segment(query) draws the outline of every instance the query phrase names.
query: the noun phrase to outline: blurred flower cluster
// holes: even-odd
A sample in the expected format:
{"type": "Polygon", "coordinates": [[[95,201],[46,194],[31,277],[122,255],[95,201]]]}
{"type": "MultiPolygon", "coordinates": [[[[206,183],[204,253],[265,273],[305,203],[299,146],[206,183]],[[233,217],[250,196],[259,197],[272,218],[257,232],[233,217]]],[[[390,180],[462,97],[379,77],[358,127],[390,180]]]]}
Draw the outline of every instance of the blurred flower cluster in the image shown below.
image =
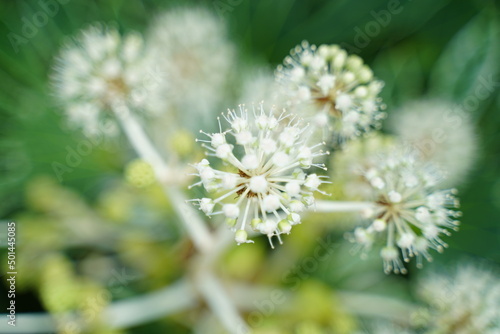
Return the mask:
{"type": "Polygon", "coordinates": [[[384,83],[363,59],[334,44],[313,45],[306,41],[295,45],[273,72],[264,64],[247,65],[228,36],[224,22],[207,9],[182,7],[157,15],[146,32],[124,31],[112,24],[93,23],[65,42],[56,56],[51,78],[52,92],[66,122],[82,138],[104,137],[120,153],[119,174],[105,179],[91,202],[49,176],[32,179],[25,193],[28,210],[15,219],[23,223],[19,251],[20,273],[18,287],[24,291],[36,291],[44,309],[51,314],[57,333],[127,333],[129,328],[153,321],[167,333],[236,333],[359,334],[363,333],[492,334],[500,332],[500,281],[493,269],[472,265],[458,265],[456,271],[417,272],[421,284],[406,285],[398,274],[411,273],[449,246],[447,240],[458,228],[460,215],[457,188],[466,178],[475,160],[477,148],[475,129],[462,109],[445,98],[424,98],[399,106],[386,105],[382,99],[384,83]],[[389,126],[381,132],[385,118],[389,126]]]}

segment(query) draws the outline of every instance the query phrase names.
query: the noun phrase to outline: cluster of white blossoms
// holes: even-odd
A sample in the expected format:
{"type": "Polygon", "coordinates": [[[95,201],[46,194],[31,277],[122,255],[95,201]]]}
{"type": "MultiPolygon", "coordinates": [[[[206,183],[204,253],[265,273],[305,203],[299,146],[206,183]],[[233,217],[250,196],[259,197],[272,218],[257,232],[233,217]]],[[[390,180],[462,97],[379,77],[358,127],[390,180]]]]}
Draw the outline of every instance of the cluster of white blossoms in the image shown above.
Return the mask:
{"type": "Polygon", "coordinates": [[[456,185],[466,179],[466,175],[474,163],[477,151],[477,141],[474,126],[467,114],[458,106],[444,100],[423,100],[414,101],[404,105],[401,109],[393,113],[393,117],[390,121],[390,125],[402,142],[413,147],[423,160],[437,163],[446,170],[446,178],[444,182],[448,185],[456,185]]]}
{"type": "Polygon", "coordinates": [[[212,116],[216,111],[224,95],[220,93],[227,90],[228,80],[231,76],[231,69],[235,62],[235,53],[234,46],[228,41],[226,28],[223,22],[209,10],[201,8],[178,8],[158,16],[154,21],[148,37],[151,44],[157,55],[159,65],[165,73],[167,81],[163,88],[163,92],[168,102],[168,107],[180,120],[186,126],[192,125],[198,129],[197,123],[193,121],[193,117],[198,117],[198,123],[213,120],[212,116]]]}
{"type": "Polygon", "coordinates": [[[162,108],[162,99],[159,93],[159,88],[162,80],[161,73],[155,69],[155,60],[152,54],[145,45],[143,38],[137,32],[122,37],[116,29],[96,24],[83,30],[80,34],[65,45],[56,59],[55,71],[52,78],[55,86],[56,96],[63,105],[70,125],[77,127],[81,127],[85,135],[92,136],[104,134],[114,134],[116,127],[112,117],[106,112],[112,109],[114,104],[123,103],[133,109],[139,109],[143,113],[159,113],[162,108]]]}
{"type": "Polygon", "coordinates": [[[235,239],[238,244],[251,242],[246,231],[248,227],[267,236],[272,246],[272,237],[277,236],[281,244],[280,233],[289,234],[293,225],[301,223],[300,213],[314,204],[313,192],[317,191],[326,177],[315,174],[306,174],[305,170],[314,167],[325,169],[324,165],[312,162],[317,157],[328,153],[318,149],[324,143],[308,146],[308,126],[301,126],[301,122],[295,117],[283,111],[279,116],[274,116],[274,107],[267,114],[262,104],[251,112],[247,111],[244,106],[240,106],[239,111],[229,111],[224,117],[230,125],[230,129],[211,134],[205,133],[209,140],[200,140],[209,151],[209,155],[216,157],[232,167],[231,171],[223,171],[212,168],[208,160],[204,159],[194,166],[201,180],[194,185],[203,185],[208,192],[226,192],[215,199],[203,198],[194,200],[207,216],[222,214],[226,219],[227,224],[235,230],[235,239]]]}
{"type": "Polygon", "coordinates": [[[420,296],[430,307],[427,313],[428,326],[432,329],[429,333],[458,334],[500,334],[500,280],[498,274],[490,270],[473,265],[460,266],[453,274],[434,274],[427,277],[420,283],[420,296]]]}
{"type": "Polygon", "coordinates": [[[365,179],[360,177],[360,173],[371,168],[376,168],[379,162],[379,155],[387,154],[395,150],[398,145],[393,137],[377,132],[369,136],[346,143],[343,149],[332,154],[331,165],[332,174],[331,176],[336,185],[340,186],[339,192],[343,193],[343,197],[349,200],[362,200],[370,196],[372,189],[371,185],[367,183],[365,179]]]}
{"type": "Polygon", "coordinates": [[[321,45],[317,47],[304,41],[301,45],[296,46],[284,60],[284,66],[277,66],[276,77],[282,88],[282,93],[288,97],[289,103],[302,112],[309,114],[313,117],[315,125],[327,129],[333,144],[338,144],[372,130],[380,128],[380,120],[386,116],[381,110],[385,108],[378,96],[383,86],[382,82],[374,79],[372,71],[358,55],[349,55],[337,45],[321,45]]]}
{"type": "MultiPolygon", "coordinates": [[[[351,55],[336,45],[311,45],[304,42],[294,48],[275,72],[274,78],[266,72],[247,73],[239,98],[247,102],[258,102],[262,99],[277,105],[287,105],[294,114],[311,119],[311,126],[302,124],[302,120],[285,112],[275,114],[276,107],[265,113],[262,103],[250,113],[242,105],[239,111],[229,111],[224,117],[231,127],[223,132],[219,120],[219,133],[205,133],[208,139],[202,141],[210,156],[220,159],[230,170],[219,170],[206,159],[195,165],[200,185],[218,196],[193,200],[206,215],[224,215],[227,224],[236,231],[235,238],[238,244],[251,242],[247,233],[252,229],[268,236],[271,246],[274,235],[281,241],[280,234],[289,233],[293,225],[300,223],[301,213],[315,204],[314,193],[327,177],[305,172],[312,167],[327,169],[314,159],[327,153],[320,150],[322,144],[308,145],[321,129],[328,129],[329,143],[335,146],[380,127],[380,121],[385,117],[384,106],[379,95],[384,83],[375,79],[371,70],[359,56],[351,55]]],[[[228,42],[224,25],[207,9],[178,9],[157,17],[147,37],[147,43],[137,32],[122,36],[116,29],[98,24],[90,26],[65,45],[57,58],[53,79],[57,96],[65,108],[69,123],[82,128],[85,135],[114,134],[117,130],[115,116],[134,147],[165,184],[179,184],[187,179],[172,176],[183,169],[177,161],[190,159],[196,151],[185,144],[193,127],[209,126],[208,120],[223,99],[235,60],[234,47],[228,42]],[[159,138],[177,138],[169,141],[167,162],[148,139],[154,135],[156,125],[159,129],[159,138]],[[134,114],[159,116],[146,133],[134,114]],[[177,135],[165,136],[166,131],[177,135]],[[170,148],[183,146],[180,150],[170,148]]],[[[418,161],[450,160],[446,152],[459,152],[462,137],[470,146],[472,129],[463,124],[457,124],[457,115],[439,114],[447,122],[443,129],[445,141],[434,140],[439,145],[428,151],[419,150],[417,146],[437,132],[428,130],[440,121],[427,112],[420,123],[420,113],[409,112],[400,121],[401,139],[415,147],[419,155],[402,153],[388,154],[393,148],[392,140],[373,138],[343,151],[335,163],[343,165],[336,177],[345,179],[345,195],[370,199],[369,208],[362,213],[373,221],[368,227],[358,227],[351,237],[364,250],[370,249],[380,234],[386,236],[387,243],[381,252],[386,272],[406,272],[403,262],[416,255],[420,267],[423,258],[430,260],[429,248],[441,251],[446,245],[440,236],[449,234],[449,229],[457,229],[459,212],[452,209],[458,206],[453,190],[437,190],[441,177],[437,171],[418,161]],[[374,160],[366,149],[385,153],[374,160]],[[462,134],[453,134],[456,127],[462,134]],[[352,176],[361,168],[361,175],[352,176]]],[[[357,210],[365,203],[331,203],[333,208],[350,212],[357,210]]],[[[467,147],[464,154],[449,153],[469,161],[473,147],[467,147]]]]}
{"type": "Polygon", "coordinates": [[[377,238],[383,238],[386,242],[380,253],[384,263],[384,272],[406,273],[401,257],[405,262],[409,262],[411,257],[417,257],[417,266],[422,267],[422,257],[431,260],[429,249],[434,249],[440,252],[448,245],[440,238],[441,234],[450,235],[448,229],[457,230],[459,223],[456,219],[462,214],[454,209],[459,205],[455,196],[456,190],[439,190],[437,187],[442,176],[440,172],[431,165],[420,162],[414,153],[397,150],[389,154],[378,156],[378,162],[372,168],[363,171],[361,175],[370,186],[372,190],[370,200],[373,205],[362,213],[372,221],[368,227],[357,227],[351,237],[351,241],[355,242],[365,250],[369,250],[377,238]]]}

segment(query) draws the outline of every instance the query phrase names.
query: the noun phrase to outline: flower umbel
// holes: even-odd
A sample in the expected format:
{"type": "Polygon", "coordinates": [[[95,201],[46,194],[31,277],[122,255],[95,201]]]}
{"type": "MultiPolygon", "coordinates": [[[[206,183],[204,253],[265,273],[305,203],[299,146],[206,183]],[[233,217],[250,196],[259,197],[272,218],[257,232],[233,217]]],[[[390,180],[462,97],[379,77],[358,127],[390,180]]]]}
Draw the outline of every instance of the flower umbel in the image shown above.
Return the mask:
{"type": "Polygon", "coordinates": [[[303,127],[299,120],[284,111],[276,118],[272,108],[267,114],[261,104],[250,113],[242,106],[236,111],[230,111],[223,116],[230,125],[230,129],[211,134],[202,132],[210,139],[200,140],[209,151],[208,155],[219,158],[231,167],[233,171],[223,171],[212,168],[206,159],[195,165],[201,181],[193,185],[203,185],[208,192],[226,192],[215,199],[203,198],[194,200],[202,211],[209,216],[220,214],[226,217],[226,223],[236,231],[235,238],[238,244],[252,242],[246,238],[249,224],[253,230],[268,236],[271,246],[273,246],[271,238],[276,235],[281,244],[280,233],[288,234],[293,226],[301,222],[300,214],[305,208],[314,204],[313,191],[322,191],[318,189],[326,177],[315,174],[308,174],[304,172],[312,166],[327,170],[323,164],[313,163],[314,158],[328,153],[318,149],[322,144],[308,146],[307,126],[303,127]],[[228,200],[236,197],[236,201],[228,200]]]}
{"type": "Polygon", "coordinates": [[[380,111],[385,108],[378,96],[383,86],[382,82],[373,78],[372,70],[356,55],[349,55],[337,45],[321,45],[317,48],[305,41],[300,45],[296,46],[284,60],[284,66],[278,66],[276,73],[277,81],[281,84],[284,94],[288,96],[291,104],[297,106],[302,110],[313,115],[316,125],[327,128],[330,132],[334,144],[342,143],[346,140],[356,137],[372,129],[380,127],[380,121],[386,114],[380,111]]]}
{"type": "Polygon", "coordinates": [[[226,28],[222,21],[211,11],[203,8],[185,8],[181,7],[167,12],[158,16],[154,21],[149,33],[149,39],[158,59],[158,65],[169,79],[164,86],[162,91],[167,100],[167,108],[175,112],[176,116],[186,126],[194,125],[197,130],[201,121],[207,121],[211,119],[222,99],[235,61],[235,51],[233,46],[227,38],[226,28]],[[199,121],[195,125],[192,121],[194,117],[199,121]],[[190,112],[192,110],[196,110],[196,115],[190,112]]]}
{"type": "Polygon", "coordinates": [[[361,248],[369,249],[378,235],[382,234],[386,235],[386,245],[381,251],[385,272],[405,273],[406,271],[401,260],[401,254],[405,262],[409,262],[410,257],[417,256],[417,266],[422,267],[422,256],[430,262],[432,258],[429,253],[430,247],[442,253],[447,244],[440,238],[441,234],[450,235],[448,229],[457,230],[460,223],[456,220],[462,213],[449,208],[456,208],[459,204],[455,196],[457,190],[437,190],[436,186],[441,177],[441,173],[431,165],[421,163],[413,153],[395,152],[379,156],[377,165],[367,170],[362,171],[361,175],[370,186],[372,190],[373,209],[366,213],[372,220],[371,225],[366,228],[358,227],[351,237],[351,241],[358,243],[361,248]]]}
{"type": "Polygon", "coordinates": [[[451,275],[443,273],[435,273],[424,279],[420,285],[420,296],[429,306],[428,313],[428,322],[432,333],[474,334],[478,333],[491,334],[499,333],[500,329],[500,281],[497,274],[494,270],[471,264],[459,266],[451,275]]]}
{"type": "Polygon", "coordinates": [[[156,113],[162,110],[162,98],[158,91],[162,81],[159,71],[153,70],[156,62],[146,47],[143,38],[135,32],[122,37],[117,30],[103,25],[95,24],[81,32],[78,36],[65,45],[56,59],[55,72],[53,76],[57,97],[65,107],[69,123],[82,128],[85,134],[91,136],[99,135],[103,128],[101,124],[105,121],[115,126],[108,126],[107,129],[117,129],[112,117],[103,112],[112,108],[114,104],[123,103],[132,108],[139,109],[146,113],[156,113]]]}
{"type": "Polygon", "coordinates": [[[394,116],[391,123],[393,130],[405,144],[410,145],[418,152],[423,160],[435,163],[446,169],[447,174],[444,184],[454,186],[464,181],[476,160],[478,147],[474,124],[466,113],[459,107],[446,100],[439,100],[431,99],[408,102],[401,109],[391,114],[394,116]]]}

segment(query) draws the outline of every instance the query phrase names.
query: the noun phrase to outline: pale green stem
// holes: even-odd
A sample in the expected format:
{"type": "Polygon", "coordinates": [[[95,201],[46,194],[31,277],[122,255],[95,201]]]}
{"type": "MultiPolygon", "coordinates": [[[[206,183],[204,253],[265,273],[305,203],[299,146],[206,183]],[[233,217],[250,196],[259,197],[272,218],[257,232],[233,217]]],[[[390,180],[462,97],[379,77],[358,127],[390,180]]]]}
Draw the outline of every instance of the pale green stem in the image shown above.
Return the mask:
{"type": "MultiPolygon", "coordinates": [[[[121,329],[146,323],[169,315],[187,310],[199,305],[199,301],[192,284],[185,280],[181,280],[165,288],[143,295],[114,302],[104,308],[102,315],[102,321],[107,324],[112,328],[121,329]]],[[[6,321],[0,322],[0,333],[52,333],[56,331],[56,325],[59,319],[64,318],[72,321],[83,330],[85,323],[76,313],[69,312],[55,316],[48,313],[16,313],[16,327],[8,325],[6,321]]]]}
{"type": "Polygon", "coordinates": [[[233,300],[230,299],[221,283],[210,270],[198,272],[196,279],[197,283],[196,285],[206,301],[212,310],[223,323],[224,327],[232,334],[248,333],[248,326],[241,317],[233,303],[233,300]]]}
{"type": "Polygon", "coordinates": [[[172,203],[174,209],[182,220],[188,232],[199,251],[203,252],[210,250],[212,243],[212,237],[205,222],[201,219],[195,209],[191,206],[185,203],[186,199],[182,191],[173,186],[168,186],[163,183],[168,173],[168,166],[144,132],[140,124],[126,106],[121,105],[115,108],[115,113],[130,143],[138,155],[146,162],[151,165],[157,178],[162,184],[164,191],[172,203]]]}
{"type": "Polygon", "coordinates": [[[374,209],[374,204],[373,202],[337,201],[319,200],[308,210],[312,211],[329,213],[327,212],[360,212],[365,210],[374,209]]]}
{"type": "MultiPolygon", "coordinates": [[[[392,298],[374,294],[360,292],[344,291],[335,291],[333,295],[334,301],[340,304],[342,309],[350,313],[363,316],[373,316],[403,323],[409,323],[411,314],[418,309],[417,305],[400,299],[392,298]]],[[[293,298],[294,293],[283,288],[277,288],[261,286],[251,286],[243,284],[232,284],[231,288],[234,292],[239,308],[250,311],[255,309],[255,304],[259,302],[267,301],[271,302],[273,296],[281,296],[275,299],[273,306],[278,313],[285,313],[290,310],[290,302],[293,298]]]]}
{"type": "Polygon", "coordinates": [[[195,307],[199,302],[192,285],[186,281],[182,280],[162,289],[154,292],[120,301],[115,302],[106,308],[103,314],[103,320],[114,328],[127,328],[152,321],[166,316],[166,315],[180,312],[195,307]]]}
{"type": "Polygon", "coordinates": [[[168,171],[168,166],[153,145],[148,137],[144,132],[140,124],[133,114],[125,104],[115,105],[114,110],[115,114],[122,128],[130,143],[141,159],[151,165],[157,177],[160,181],[164,180],[168,171]]]}

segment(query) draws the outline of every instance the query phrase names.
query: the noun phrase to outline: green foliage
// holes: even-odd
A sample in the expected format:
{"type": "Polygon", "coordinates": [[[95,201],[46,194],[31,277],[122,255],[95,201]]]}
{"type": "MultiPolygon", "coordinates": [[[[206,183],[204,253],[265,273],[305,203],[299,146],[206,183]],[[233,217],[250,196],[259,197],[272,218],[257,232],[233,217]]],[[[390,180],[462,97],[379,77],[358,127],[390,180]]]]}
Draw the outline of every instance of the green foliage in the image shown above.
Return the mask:
{"type": "MultiPolygon", "coordinates": [[[[170,206],[152,180],[152,172],[144,165],[123,166],[133,158],[131,151],[120,139],[89,144],[89,153],[78,155],[81,161],[72,165],[72,160],[86,139],[66,126],[52,94],[49,79],[55,54],[68,38],[88,24],[96,21],[115,24],[123,31],[145,31],[154,16],[163,9],[186,5],[184,1],[71,0],[61,2],[41,27],[33,26],[33,18],[43,9],[38,1],[0,1],[0,206],[0,218],[25,224],[27,245],[19,254],[39,265],[21,267],[34,272],[20,281],[21,289],[37,291],[44,309],[56,313],[68,310],[85,311],[85,294],[93,296],[109,289],[110,277],[94,277],[83,269],[81,258],[97,258],[134,273],[135,280],[116,290],[91,311],[98,312],[112,300],[138,295],[163,286],[180,277],[193,253],[191,244],[181,239],[170,206]],[[105,231],[98,237],[85,229],[84,219],[92,221],[105,231]],[[44,269],[43,261],[51,262],[44,269]]],[[[241,63],[257,61],[275,67],[293,46],[306,39],[313,43],[336,43],[350,47],[373,67],[374,75],[386,83],[382,94],[389,113],[407,101],[424,96],[445,97],[464,107],[477,127],[481,148],[480,157],[470,179],[459,189],[464,216],[461,231],[448,240],[451,249],[437,257],[438,265],[465,256],[483,258],[500,264],[498,245],[500,241],[500,112],[500,24],[498,3],[482,0],[459,1],[445,0],[400,1],[400,10],[385,27],[375,17],[388,9],[388,0],[336,1],[209,0],[187,2],[212,8],[228,26],[231,40],[237,45],[241,63]],[[363,48],[355,43],[360,31],[366,33],[370,24],[378,24],[379,33],[369,36],[363,48]]],[[[303,280],[287,315],[271,317],[259,331],[266,333],[348,333],[358,325],[329,294],[329,290],[352,289],[389,294],[409,300],[408,283],[416,277],[411,270],[409,278],[386,278],[374,267],[351,256],[345,245],[339,245],[338,252],[303,280]],[[317,307],[319,311],[301,309],[305,304],[317,307]]],[[[219,266],[231,277],[250,282],[259,281],[287,287],[286,275],[292,269],[297,271],[314,249],[318,238],[328,238],[328,225],[334,216],[313,216],[309,226],[299,225],[282,247],[269,255],[264,240],[258,240],[251,251],[242,245],[226,255],[219,266]]],[[[200,315],[200,310],[190,314],[131,328],[127,333],[187,333],[186,320],[200,315]]],[[[189,156],[194,150],[189,143],[195,135],[180,130],[170,144],[180,155],[189,156]]],[[[104,334],[107,329],[96,323],[94,327],[104,334]]]]}

